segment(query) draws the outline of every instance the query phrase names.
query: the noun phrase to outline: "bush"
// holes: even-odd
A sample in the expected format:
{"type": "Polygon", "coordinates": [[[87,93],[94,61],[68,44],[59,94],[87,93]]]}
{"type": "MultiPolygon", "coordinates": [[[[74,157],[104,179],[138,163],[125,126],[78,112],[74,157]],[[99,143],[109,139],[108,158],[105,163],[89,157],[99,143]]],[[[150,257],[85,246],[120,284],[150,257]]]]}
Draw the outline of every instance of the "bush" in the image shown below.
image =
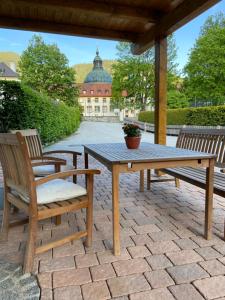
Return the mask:
{"type": "Polygon", "coordinates": [[[51,101],[46,95],[42,95],[28,87],[21,84],[21,83],[14,81],[0,81],[0,132],[7,132],[13,129],[18,129],[35,128],[39,131],[42,141],[44,144],[53,142],[74,132],[78,128],[80,121],[80,112],[78,107],[70,107],[63,103],[58,103],[51,101]]]}
{"type": "MultiPolygon", "coordinates": [[[[169,109],[167,112],[167,125],[188,125],[211,126],[225,126],[225,106],[213,106],[211,107],[190,108],[178,109],[169,109]]],[[[138,118],[139,121],[150,123],[154,123],[154,111],[147,111],[145,112],[140,112],[138,118]]]]}

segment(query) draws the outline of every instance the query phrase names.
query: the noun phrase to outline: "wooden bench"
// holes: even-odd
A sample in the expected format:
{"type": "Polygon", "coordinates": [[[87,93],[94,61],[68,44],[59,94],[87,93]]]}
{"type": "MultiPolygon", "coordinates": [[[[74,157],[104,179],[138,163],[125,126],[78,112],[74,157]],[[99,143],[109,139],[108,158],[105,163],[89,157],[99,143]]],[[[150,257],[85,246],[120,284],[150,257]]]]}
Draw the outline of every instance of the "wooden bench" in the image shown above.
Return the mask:
{"type": "MultiPolygon", "coordinates": [[[[224,171],[225,165],[225,129],[191,129],[185,128],[180,131],[177,141],[176,147],[179,148],[208,153],[216,154],[217,156],[215,163],[215,167],[221,168],[221,172],[217,171],[214,174],[214,193],[220,196],[225,197],[225,175],[224,171]]],[[[175,177],[176,182],[176,186],[179,186],[179,179],[199,187],[205,189],[206,175],[206,170],[202,168],[200,169],[189,167],[182,167],[178,168],[169,168],[161,170],[165,173],[175,177]]],[[[148,189],[150,189],[150,182],[163,181],[172,180],[170,179],[165,179],[151,180],[150,170],[148,170],[148,189]]]]}

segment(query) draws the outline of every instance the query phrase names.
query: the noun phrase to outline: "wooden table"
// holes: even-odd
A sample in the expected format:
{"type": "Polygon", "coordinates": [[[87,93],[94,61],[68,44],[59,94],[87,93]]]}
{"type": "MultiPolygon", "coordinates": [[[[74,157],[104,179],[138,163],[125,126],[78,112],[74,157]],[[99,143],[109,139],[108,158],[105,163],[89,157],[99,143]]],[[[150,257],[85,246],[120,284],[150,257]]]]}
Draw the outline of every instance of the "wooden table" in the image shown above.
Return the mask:
{"type": "Polygon", "coordinates": [[[95,144],[84,145],[85,159],[85,168],[88,168],[88,154],[103,164],[112,172],[112,197],[113,219],[113,249],[115,255],[120,255],[120,228],[119,217],[120,213],[119,206],[119,174],[140,171],[140,190],[144,191],[144,169],[157,169],[179,167],[189,166],[192,167],[205,167],[207,170],[206,180],[205,213],[205,239],[211,239],[212,221],[213,197],[213,187],[214,165],[215,155],[198,152],[171,147],[155,144],[146,143],[142,142],[139,149],[133,150],[127,149],[125,143],[95,144]]]}

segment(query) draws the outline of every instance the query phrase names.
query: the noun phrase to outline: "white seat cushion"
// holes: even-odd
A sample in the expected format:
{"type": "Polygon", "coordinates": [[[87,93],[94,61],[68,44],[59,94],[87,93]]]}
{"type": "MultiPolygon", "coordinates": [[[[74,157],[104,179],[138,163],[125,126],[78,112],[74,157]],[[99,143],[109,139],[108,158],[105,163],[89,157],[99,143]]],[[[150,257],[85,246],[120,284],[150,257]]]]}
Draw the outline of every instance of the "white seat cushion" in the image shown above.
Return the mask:
{"type": "MultiPolygon", "coordinates": [[[[42,166],[37,166],[33,167],[33,171],[35,176],[44,176],[55,173],[55,166],[53,165],[44,165],[42,166]]],[[[61,165],[60,167],[60,171],[65,171],[72,170],[75,168],[71,165],[61,165]]]]}
{"type": "MultiPolygon", "coordinates": [[[[43,184],[39,185],[36,190],[37,192],[37,203],[40,204],[45,204],[60,201],[66,200],[74,198],[85,195],[87,194],[87,190],[81,186],[77,184],[72,183],[62,179],[55,179],[43,184]]],[[[21,195],[21,197],[24,201],[29,203],[29,199],[21,195]]]]}

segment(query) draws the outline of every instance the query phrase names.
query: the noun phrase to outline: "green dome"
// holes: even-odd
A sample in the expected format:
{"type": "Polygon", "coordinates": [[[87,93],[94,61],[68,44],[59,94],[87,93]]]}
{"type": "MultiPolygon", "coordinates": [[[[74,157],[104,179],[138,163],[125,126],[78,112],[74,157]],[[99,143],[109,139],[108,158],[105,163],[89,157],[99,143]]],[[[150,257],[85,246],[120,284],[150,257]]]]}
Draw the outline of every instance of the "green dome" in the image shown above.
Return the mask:
{"type": "Polygon", "coordinates": [[[91,72],[89,72],[84,81],[84,83],[94,83],[98,82],[107,83],[112,83],[112,79],[109,73],[105,70],[104,69],[102,64],[102,60],[99,55],[99,51],[97,49],[96,53],[96,57],[94,59],[93,64],[93,68],[91,72]]]}

